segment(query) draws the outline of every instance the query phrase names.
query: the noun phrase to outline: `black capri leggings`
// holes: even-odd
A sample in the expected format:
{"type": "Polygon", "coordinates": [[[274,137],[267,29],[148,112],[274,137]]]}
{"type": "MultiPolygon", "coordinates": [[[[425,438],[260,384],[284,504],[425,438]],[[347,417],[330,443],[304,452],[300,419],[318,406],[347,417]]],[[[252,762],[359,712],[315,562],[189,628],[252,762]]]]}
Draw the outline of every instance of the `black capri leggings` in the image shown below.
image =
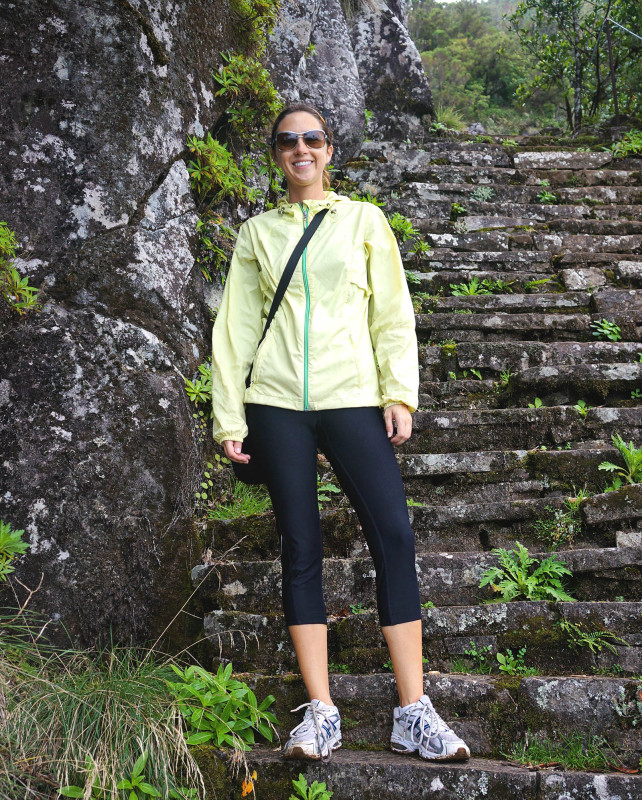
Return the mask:
{"type": "Polygon", "coordinates": [[[359,407],[312,411],[299,411],[258,404],[246,404],[246,419],[255,447],[255,456],[261,459],[269,476],[268,485],[281,542],[283,608],[287,625],[327,623],[322,584],[322,539],[317,496],[317,446],[326,455],[360,520],[375,567],[378,612],[381,625],[388,626],[421,619],[418,584],[416,572],[414,535],[409,523],[405,492],[393,448],[387,436],[381,410],[376,407],[359,407]]]}

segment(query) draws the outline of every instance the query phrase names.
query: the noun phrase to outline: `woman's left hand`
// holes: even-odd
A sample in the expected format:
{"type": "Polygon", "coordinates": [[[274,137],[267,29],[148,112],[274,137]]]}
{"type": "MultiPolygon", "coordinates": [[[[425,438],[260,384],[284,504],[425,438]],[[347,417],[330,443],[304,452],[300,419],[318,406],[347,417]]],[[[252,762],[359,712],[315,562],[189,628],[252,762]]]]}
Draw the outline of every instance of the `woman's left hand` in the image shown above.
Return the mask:
{"type": "Polygon", "coordinates": [[[402,444],[410,438],[412,431],[412,416],[406,405],[401,403],[388,406],[384,411],[384,418],[387,434],[392,444],[397,445],[402,444]],[[393,437],[393,419],[396,426],[396,433],[393,437]]]}

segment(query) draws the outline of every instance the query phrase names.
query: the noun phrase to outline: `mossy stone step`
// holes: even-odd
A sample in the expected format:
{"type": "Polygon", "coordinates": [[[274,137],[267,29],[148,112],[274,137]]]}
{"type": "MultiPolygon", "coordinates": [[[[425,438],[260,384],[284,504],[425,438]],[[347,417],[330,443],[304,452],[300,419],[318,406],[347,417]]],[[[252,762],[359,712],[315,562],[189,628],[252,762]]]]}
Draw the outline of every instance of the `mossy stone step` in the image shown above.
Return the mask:
{"type": "MultiPolygon", "coordinates": [[[[276,561],[231,562],[218,566],[199,565],[192,570],[192,577],[197,589],[202,608],[245,611],[252,613],[272,613],[281,611],[281,565],[276,561]]],[[[642,597],[642,547],[631,547],[579,549],[565,551],[563,559],[574,575],[569,585],[577,600],[608,600],[617,596],[637,601],[642,597]]],[[[490,598],[493,593],[488,587],[479,588],[480,576],[488,568],[497,564],[496,555],[489,553],[419,553],[416,560],[417,572],[422,601],[430,600],[437,605],[471,605],[490,598]]],[[[324,560],[324,583],[327,611],[332,614],[343,612],[356,601],[375,607],[375,574],[371,558],[328,558],[324,560]]],[[[535,554],[535,558],[543,558],[544,554],[535,554]]]]}
{"type": "MultiPolygon", "coordinates": [[[[602,439],[610,445],[610,435],[619,432],[626,439],[639,439],[642,434],[642,415],[639,408],[591,408],[583,418],[572,406],[543,406],[538,408],[520,408],[460,410],[445,410],[418,412],[413,415],[413,435],[399,450],[400,454],[419,453],[445,454],[459,452],[479,452],[493,449],[499,442],[507,448],[515,448],[524,451],[543,446],[553,449],[572,443],[576,449],[579,442],[602,439]]],[[[617,455],[613,450],[606,455],[610,460],[617,455]]]]}
{"type": "Polygon", "coordinates": [[[562,403],[581,398],[590,403],[609,402],[609,405],[615,405],[618,399],[635,404],[642,420],[639,400],[631,400],[631,392],[639,388],[642,393],[642,363],[621,364],[587,364],[581,365],[539,366],[517,372],[511,380],[509,390],[512,398],[533,397],[535,392],[544,402],[562,403]]]}
{"type": "MultiPolygon", "coordinates": [[[[580,342],[494,342],[464,342],[449,350],[451,359],[456,361],[457,367],[461,369],[475,368],[489,370],[498,374],[509,368],[513,371],[527,369],[542,365],[559,366],[564,365],[634,363],[642,349],[642,342],[614,342],[602,341],[580,342]]],[[[421,350],[427,367],[437,362],[444,350],[440,346],[421,350]]]]}
{"type": "Polygon", "coordinates": [[[526,294],[519,293],[453,296],[424,300],[422,310],[444,313],[466,310],[481,312],[501,311],[508,313],[520,313],[542,311],[588,311],[592,296],[586,291],[574,291],[574,292],[526,294]]]}
{"type": "MultiPolygon", "coordinates": [[[[541,497],[500,502],[459,503],[455,500],[447,505],[410,505],[408,511],[416,542],[417,552],[483,552],[495,547],[513,548],[515,538],[536,550],[543,545],[536,535],[535,522],[544,519],[553,519],[553,510],[564,509],[565,499],[573,494],[559,492],[541,497]]],[[[209,547],[213,553],[222,554],[234,547],[234,558],[244,561],[264,560],[279,558],[279,540],[272,511],[233,520],[216,520],[208,524],[209,547]]],[[[591,504],[581,530],[576,530],[573,539],[575,546],[615,546],[615,532],[625,524],[632,525],[642,516],[642,508],[635,508],[639,493],[632,487],[604,495],[596,495],[595,504],[591,504]]],[[[320,511],[324,553],[328,557],[345,558],[367,554],[367,546],[356,514],[350,506],[320,511]]]]}
{"type": "MultiPolygon", "coordinates": [[[[591,674],[598,670],[622,677],[642,674],[642,604],[629,602],[556,603],[516,601],[511,603],[452,608],[429,608],[422,612],[423,653],[427,669],[449,672],[457,661],[470,673],[479,666],[466,652],[472,646],[489,654],[487,661],[495,675],[500,673],[496,655],[511,650],[514,656],[525,646],[524,664],[546,675],[591,674]],[[618,638],[604,638],[614,652],[597,639],[594,653],[587,645],[571,647],[569,637],[559,625],[566,620],[585,632],[609,632],[618,638]]],[[[279,674],[297,670],[296,656],[282,614],[265,615],[216,610],[205,614],[204,629],[209,644],[200,657],[208,668],[222,660],[232,662],[235,671],[279,674]]],[[[368,609],[358,613],[328,618],[328,651],[331,672],[351,674],[380,673],[390,658],[376,612],[368,609]]]]}
{"type": "Polygon", "coordinates": [[[556,188],[554,192],[550,192],[550,188],[534,185],[510,185],[496,186],[494,195],[488,202],[478,201],[471,198],[471,188],[459,183],[425,183],[414,181],[403,185],[398,197],[390,202],[391,207],[413,218],[426,218],[439,207],[434,203],[459,203],[467,209],[488,209],[489,213],[507,209],[506,203],[513,203],[513,213],[528,216],[526,209],[531,209],[532,213],[547,213],[567,216],[564,211],[565,205],[573,209],[568,212],[568,216],[579,214],[581,209],[589,212],[592,205],[627,206],[637,206],[642,204],[642,186],[591,186],[575,188],[556,188]],[[544,191],[555,195],[556,203],[543,203],[540,198],[544,191]]]}
{"type": "MultiPolygon", "coordinates": [[[[303,774],[309,785],[316,781],[325,783],[334,800],[399,800],[403,798],[442,800],[564,800],[639,800],[642,795],[642,777],[635,775],[566,771],[555,768],[536,771],[495,760],[474,758],[465,763],[439,763],[385,751],[367,751],[345,747],[335,752],[330,762],[285,761],[271,746],[261,746],[248,753],[248,769],[257,771],[256,794],[259,800],[284,800],[293,793],[292,780],[303,774]]],[[[243,773],[234,780],[225,774],[224,755],[217,756],[207,748],[199,748],[195,755],[213,789],[219,792],[218,796],[241,797],[243,773]]]]}
{"type": "Polygon", "coordinates": [[[507,265],[511,271],[505,271],[492,269],[486,269],[482,266],[478,267],[468,264],[463,265],[461,269],[457,267],[456,271],[439,269],[439,264],[434,263],[425,266],[435,266],[438,270],[426,272],[420,272],[413,269],[411,292],[415,293],[422,292],[431,294],[444,293],[448,295],[452,292],[451,284],[470,283],[474,278],[481,284],[484,280],[499,281],[510,284],[514,293],[520,293],[528,290],[527,284],[549,278],[548,286],[558,286],[557,276],[560,270],[549,263],[546,271],[537,272],[521,269],[517,263],[507,265]]]}
{"type": "MultiPolygon", "coordinates": [[[[637,765],[642,749],[642,729],[632,724],[634,719],[618,716],[615,704],[630,703],[635,699],[638,682],[624,678],[590,677],[525,677],[429,673],[424,676],[424,687],[439,713],[458,734],[468,742],[473,756],[499,756],[527,734],[551,737],[576,730],[588,736],[593,734],[606,737],[615,752],[629,763],[637,765]]],[[[393,674],[369,674],[365,675],[330,675],[331,697],[342,713],[342,735],[346,745],[387,748],[392,727],[392,709],[399,703],[393,674]]],[[[288,712],[307,700],[299,675],[257,676],[250,674],[242,676],[255,688],[258,698],[271,694],[277,698],[274,707],[280,735],[286,738],[290,728],[301,719],[288,712]]]]}
{"type": "Polygon", "coordinates": [[[459,234],[455,233],[426,234],[426,239],[432,247],[464,252],[473,251],[491,252],[520,249],[545,251],[551,255],[561,255],[569,251],[584,252],[592,250],[597,253],[611,253],[620,255],[619,260],[642,253],[642,235],[611,235],[597,236],[588,234],[523,232],[513,233],[494,230],[459,234]]]}

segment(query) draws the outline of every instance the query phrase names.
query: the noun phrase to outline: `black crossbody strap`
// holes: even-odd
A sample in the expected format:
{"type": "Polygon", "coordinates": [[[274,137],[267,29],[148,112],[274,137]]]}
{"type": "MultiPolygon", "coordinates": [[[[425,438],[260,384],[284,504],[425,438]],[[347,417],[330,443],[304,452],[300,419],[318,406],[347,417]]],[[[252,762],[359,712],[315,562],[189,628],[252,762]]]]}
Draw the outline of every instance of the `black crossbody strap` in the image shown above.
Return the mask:
{"type": "MultiPolygon", "coordinates": [[[[276,290],[264,328],[262,335],[257,345],[257,350],[263,341],[284,295],[299,260],[304,250],[325,216],[330,209],[324,208],[316,214],[308,225],[293,251],[287,263],[276,290]]],[[[252,370],[251,365],[246,381],[246,387],[250,386],[252,370]]]]}

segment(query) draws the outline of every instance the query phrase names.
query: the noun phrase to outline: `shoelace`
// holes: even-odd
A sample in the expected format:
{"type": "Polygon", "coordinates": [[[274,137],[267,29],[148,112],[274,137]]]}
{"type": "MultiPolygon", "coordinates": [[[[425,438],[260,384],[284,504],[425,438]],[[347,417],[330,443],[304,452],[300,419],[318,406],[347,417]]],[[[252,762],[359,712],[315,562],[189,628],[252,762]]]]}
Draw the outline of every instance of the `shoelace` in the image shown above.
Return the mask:
{"type": "Polygon", "coordinates": [[[425,737],[428,742],[435,734],[450,732],[451,730],[443,720],[439,716],[429,700],[423,707],[419,714],[411,714],[406,724],[410,735],[413,740],[415,739],[414,733],[416,728],[421,737],[425,737]],[[426,729],[426,721],[427,723],[427,732],[426,729]]]}
{"type": "Polygon", "coordinates": [[[302,722],[290,731],[290,736],[296,738],[296,733],[307,731],[311,723],[314,725],[318,748],[321,760],[327,762],[331,759],[332,750],[328,744],[328,752],[327,756],[323,756],[322,743],[325,732],[322,726],[322,721],[327,721],[330,726],[334,727],[329,717],[336,712],[327,712],[311,702],[302,704],[290,712],[294,713],[306,707],[306,712],[302,722]],[[318,721],[321,717],[321,723],[318,721]]]}

